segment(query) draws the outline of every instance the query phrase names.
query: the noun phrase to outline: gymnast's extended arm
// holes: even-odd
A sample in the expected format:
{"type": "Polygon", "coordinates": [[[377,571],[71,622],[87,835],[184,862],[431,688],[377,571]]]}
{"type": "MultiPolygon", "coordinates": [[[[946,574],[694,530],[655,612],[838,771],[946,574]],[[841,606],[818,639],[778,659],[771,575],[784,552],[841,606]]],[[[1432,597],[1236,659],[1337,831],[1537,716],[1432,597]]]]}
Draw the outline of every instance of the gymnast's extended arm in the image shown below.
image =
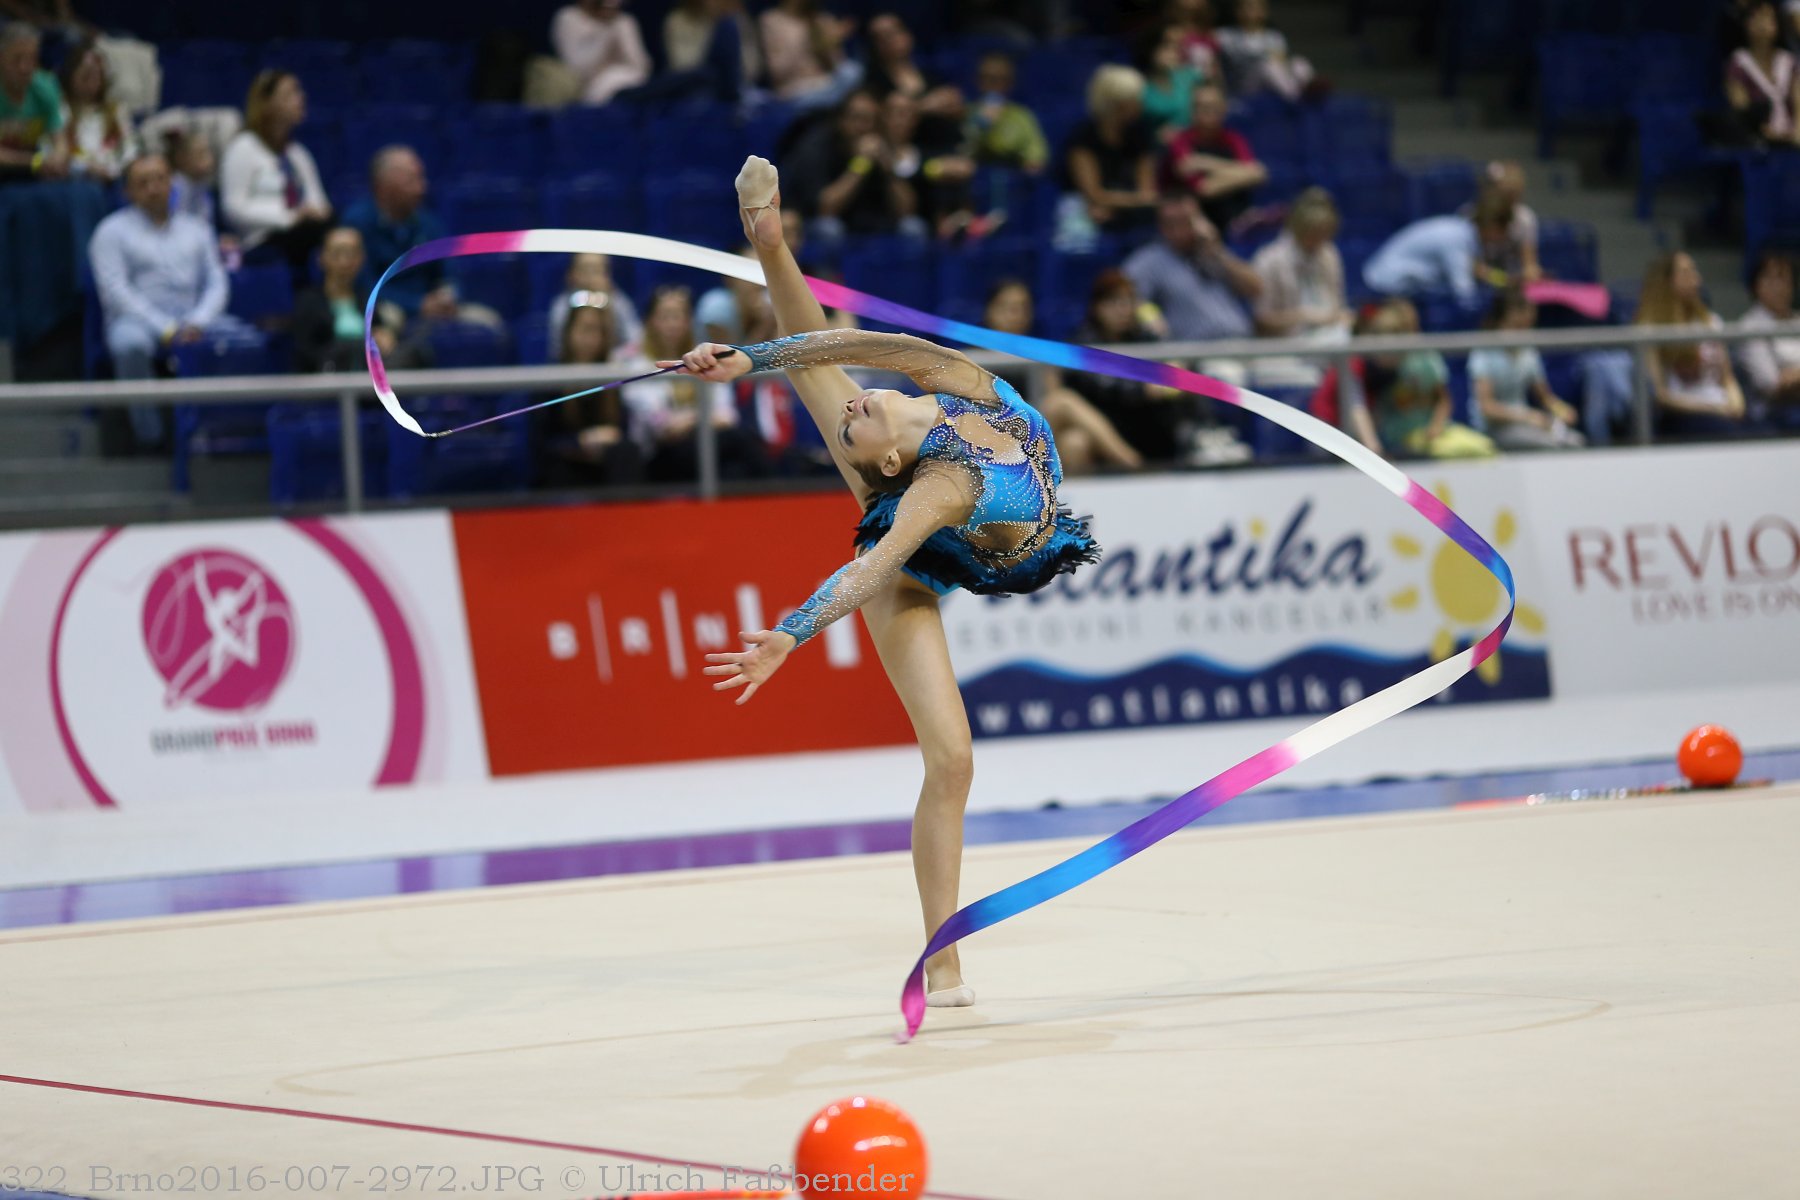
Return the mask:
{"type": "Polygon", "coordinates": [[[964,472],[937,464],[923,464],[896,507],[894,523],[887,533],[863,554],[839,569],[773,631],[747,631],[742,635],[752,648],[744,653],[709,653],[706,674],[728,676],[713,687],[722,690],[750,684],[738,703],[744,703],[783,662],[788,653],[832,623],[857,610],[895,581],[905,563],[934,532],[967,520],[974,507],[973,485],[964,472]]]}
{"type": "Polygon", "coordinates": [[[733,347],[739,354],[720,356],[725,347],[709,344],[698,347],[681,360],[688,370],[702,378],[728,380],[753,372],[833,366],[860,366],[905,374],[923,389],[978,400],[997,400],[991,374],[960,352],[916,336],[856,330],[830,329],[791,335],[750,346],[733,347]]]}

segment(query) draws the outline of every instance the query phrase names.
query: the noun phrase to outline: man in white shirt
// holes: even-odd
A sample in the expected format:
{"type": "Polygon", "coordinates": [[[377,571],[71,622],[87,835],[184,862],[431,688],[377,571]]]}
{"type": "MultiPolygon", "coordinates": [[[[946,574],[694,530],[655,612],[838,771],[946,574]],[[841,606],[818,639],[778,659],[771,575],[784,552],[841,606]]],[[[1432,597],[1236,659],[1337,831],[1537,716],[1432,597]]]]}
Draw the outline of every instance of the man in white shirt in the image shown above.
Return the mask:
{"type": "MultiPolygon", "coordinates": [[[[97,226],[89,245],[89,257],[105,319],[105,337],[118,379],[150,378],[155,357],[173,344],[198,342],[211,333],[248,332],[244,324],[224,312],[230,290],[211,227],[191,216],[170,211],[171,171],[166,159],[155,154],[142,156],[127,165],[123,179],[130,205],[108,216],[97,226]]],[[[163,438],[160,409],[143,405],[132,409],[133,429],[143,445],[155,444],[163,438]]]]}

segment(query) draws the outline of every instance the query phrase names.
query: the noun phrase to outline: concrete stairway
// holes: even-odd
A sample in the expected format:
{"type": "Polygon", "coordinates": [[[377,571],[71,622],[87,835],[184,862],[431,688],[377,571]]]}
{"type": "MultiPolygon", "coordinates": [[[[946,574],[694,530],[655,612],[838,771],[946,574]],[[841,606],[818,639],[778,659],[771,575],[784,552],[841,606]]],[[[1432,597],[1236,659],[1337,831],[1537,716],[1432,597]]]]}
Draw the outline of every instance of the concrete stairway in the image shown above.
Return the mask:
{"type": "Polygon", "coordinates": [[[1633,188],[1608,176],[1603,167],[1605,148],[1600,139],[1568,135],[1559,138],[1556,158],[1538,160],[1535,131],[1524,116],[1507,110],[1504,80],[1465,75],[1457,99],[1440,97],[1436,69],[1413,51],[1411,22],[1397,18],[1371,18],[1359,39],[1348,37],[1342,5],[1319,0],[1283,0],[1273,11],[1294,50],[1310,59],[1340,90],[1381,97],[1391,102],[1395,118],[1394,153],[1400,164],[1448,157],[1483,162],[1507,158],[1524,164],[1530,181],[1528,201],[1543,218],[1587,223],[1597,231],[1601,280],[1614,285],[1634,285],[1651,259],[1672,249],[1686,249],[1696,256],[1717,310],[1732,317],[1747,307],[1737,251],[1688,246],[1683,225],[1699,216],[1699,201],[1678,196],[1659,198],[1657,218],[1646,222],[1635,218],[1633,188]]]}
{"type": "Polygon", "coordinates": [[[91,419],[69,410],[0,410],[0,526],[39,525],[45,516],[152,506],[163,509],[178,499],[171,494],[168,461],[147,459],[107,459],[99,456],[97,428],[91,419]]]}

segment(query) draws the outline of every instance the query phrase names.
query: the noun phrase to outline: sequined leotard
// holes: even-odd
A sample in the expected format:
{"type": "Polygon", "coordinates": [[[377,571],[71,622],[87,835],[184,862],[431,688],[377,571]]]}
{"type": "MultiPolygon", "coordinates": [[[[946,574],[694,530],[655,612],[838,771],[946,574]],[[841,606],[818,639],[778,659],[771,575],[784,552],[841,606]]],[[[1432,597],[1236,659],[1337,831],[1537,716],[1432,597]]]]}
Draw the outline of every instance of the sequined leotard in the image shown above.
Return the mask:
{"type": "MultiPolygon", "coordinates": [[[[978,400],[942,392],[934,393],[941,415],[921,443],[910,490],[950,486],[973,499],[972,511],[962,523],[940,527],[914,549],[899,568],[940,595],[959,588],[981,594],[1027,593],[1039,589],[1061,574],[1098,560],[1099,550],[1083,518],[1076,518],[1057,502],[1063,472],[1048,422],[1005,381],[988,376],[997,401],[978,400]]],[[[801,642],[865,602],[871,579],[855,580],[856,568],[876,565],[858,561],[839,570],[778,627],[801,642]]],[[[882,539],[894,527],[905,492],[876,492],[870,499],[852,541],[872,559],[882,539]]],[[[744,349],[758,369],[782,365],[779,349],[809,334],[744,349]]]]}

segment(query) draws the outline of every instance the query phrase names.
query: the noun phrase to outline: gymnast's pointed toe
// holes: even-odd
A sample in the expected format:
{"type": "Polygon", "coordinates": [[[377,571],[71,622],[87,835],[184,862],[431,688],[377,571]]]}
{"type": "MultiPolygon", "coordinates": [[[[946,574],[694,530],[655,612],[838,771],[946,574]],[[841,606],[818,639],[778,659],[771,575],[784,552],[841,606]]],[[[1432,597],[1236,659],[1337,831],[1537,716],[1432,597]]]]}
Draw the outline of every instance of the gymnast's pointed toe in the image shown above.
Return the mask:
{"type": "Polygon", "coordinates": [[[927,998],[927,1006],[941,1008],[969,1007],[977,1003],[974,989],[966,983],[958,986],[928,993],[927,998]]]}
{"type": "Polygon", "coordinates": [[[778,171],[768,159],[753,155],[746,159],[736,178],[735,185],[740,204],[745,209],[760,209],[770,204],[779,186],[778,171]]]}

